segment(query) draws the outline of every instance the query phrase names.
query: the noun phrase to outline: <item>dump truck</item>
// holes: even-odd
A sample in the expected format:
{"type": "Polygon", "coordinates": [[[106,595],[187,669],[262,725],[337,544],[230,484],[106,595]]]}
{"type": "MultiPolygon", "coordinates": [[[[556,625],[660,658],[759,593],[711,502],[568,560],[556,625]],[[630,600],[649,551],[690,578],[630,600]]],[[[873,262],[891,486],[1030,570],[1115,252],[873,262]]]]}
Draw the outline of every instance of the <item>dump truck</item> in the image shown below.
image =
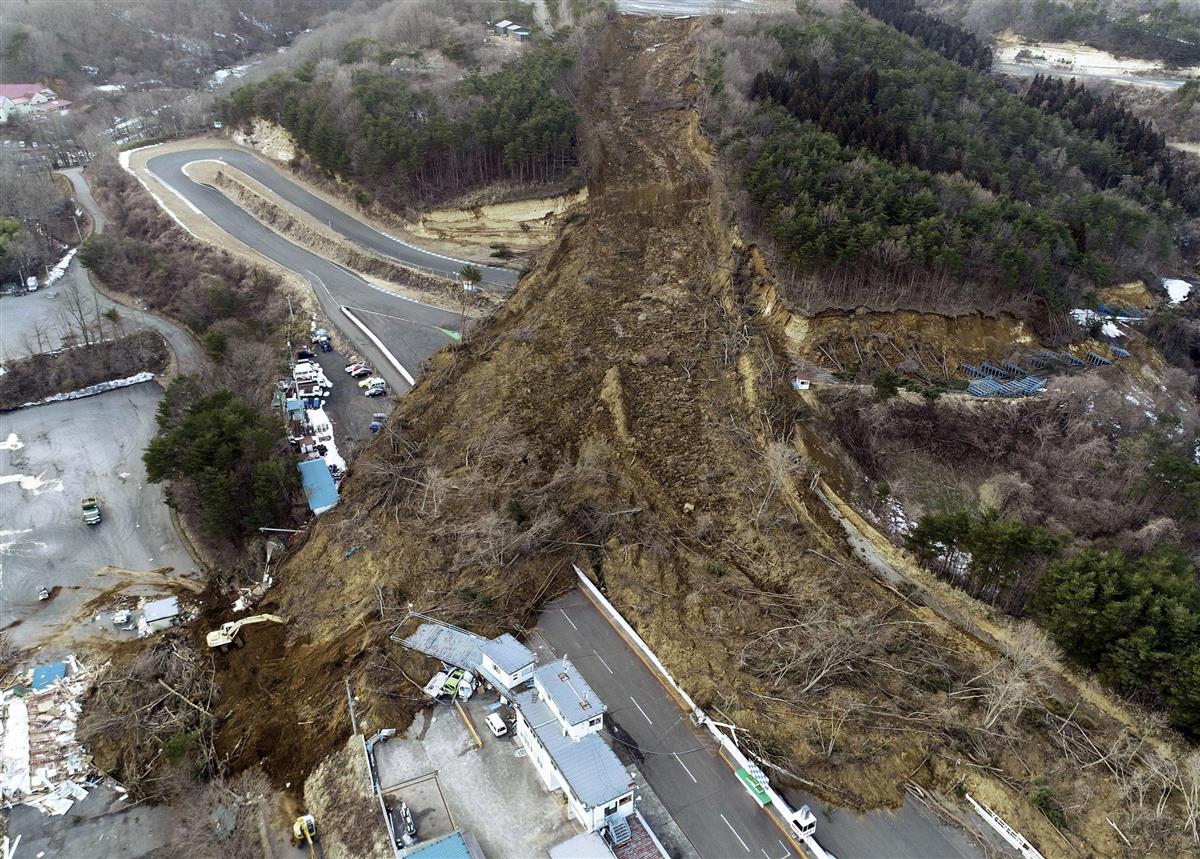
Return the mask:
{"type": "Polygon", "coordinates": [[[82,499],[81,504],[82,519],[84,523],[90,526],[98,525],[101,521],[101,513],[98,500],[94,497],[87,497],[82,499]]]}
{"type": "Polygon", "coordinates": [[[225,623],[218,629],[209,632],[206,637],[207,647],[222,649],[232,644],[239,647],[243,644],[240,634],[242,628],[249,625],[268,622],[272,623],[285,624],[285,619],[272,614],[263,614],[248,617],[225,623]]]}

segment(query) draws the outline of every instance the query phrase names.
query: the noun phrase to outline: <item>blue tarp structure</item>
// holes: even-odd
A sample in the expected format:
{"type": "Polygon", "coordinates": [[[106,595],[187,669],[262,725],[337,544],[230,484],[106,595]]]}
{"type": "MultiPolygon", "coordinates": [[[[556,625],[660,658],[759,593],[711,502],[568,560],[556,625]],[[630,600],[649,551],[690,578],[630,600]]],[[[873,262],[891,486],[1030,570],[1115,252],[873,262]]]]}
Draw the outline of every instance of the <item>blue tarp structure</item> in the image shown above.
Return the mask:
{"type": "Polygon", "coordinates": [[[40,690],[54,683],[56,680],[65,678],[67,667],[65,662],[58,662],[36,667],[34,670],[32,682],[32,687],[35,691],[40,690]]]}
{"type": "Polygon", "coordinates": [[[298,467],[306,497],[311,510],[315,514],[320,514],[333,507],[337,502],[339,497],[337,488],[329,471],[328,463],[322,458],[299,462],[298,467]]]}
{"type": "Polygon", "coordinates": [[[303,420],[305,407],[303,402],[298,398],[286,398],[286,405],[287,413],[289,419],[298,420],[303,420]]]}

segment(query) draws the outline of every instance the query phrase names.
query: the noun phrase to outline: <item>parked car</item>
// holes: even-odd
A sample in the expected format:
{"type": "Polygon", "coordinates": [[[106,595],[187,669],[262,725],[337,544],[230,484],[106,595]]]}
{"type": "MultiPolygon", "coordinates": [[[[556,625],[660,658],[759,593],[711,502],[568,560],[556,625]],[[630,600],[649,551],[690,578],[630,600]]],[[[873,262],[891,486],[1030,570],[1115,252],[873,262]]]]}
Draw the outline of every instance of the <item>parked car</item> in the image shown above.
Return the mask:
{"type": "Polygon", "coordinates": [[[356,360],[345,366],[345,372],[352,373],[360,368],[369,366],[366,363],[360,360],[356,360]]]}
{"type": "Polygon", "coordinates": [[[443,687],[443,691],[452,696],[456,694],[460,683],[463,679],[465,675],[465,670],[461,668],[456,668],[448,677],[443,687]]]}
{"type": "Polygon", "coordinates": [[[302,347],[297,350],[296,356],[298,360],[304,360],[311,359],[315,357],[314,353],[305,348],[302,347]]]}
{"type": "Polygon", "coordinates": [[[386,386],[382,382],[369,388],[364,392],[366,397],[376,397],[386,394],[386,386]]]}
{"type": "Polygon", "coordinates": [[[498,713],[489,713],[485,718],[485,722],[495,737],[501,737],[508,733],[508,728],[503,719],[498,713]]]}
{"type": "Polygon", "coordinates": [[[372,375],[359,381],[358,386],[365,389],[377,384],[383,384],[384,380],[380,377],[372,375]]]}
{"type": "Polygon", "coordinates": [[[369,367],[365,365],[361,365],[350,372],[350,375],[355,378],[361,378],[373,376],[373,370],[369,367]]]}

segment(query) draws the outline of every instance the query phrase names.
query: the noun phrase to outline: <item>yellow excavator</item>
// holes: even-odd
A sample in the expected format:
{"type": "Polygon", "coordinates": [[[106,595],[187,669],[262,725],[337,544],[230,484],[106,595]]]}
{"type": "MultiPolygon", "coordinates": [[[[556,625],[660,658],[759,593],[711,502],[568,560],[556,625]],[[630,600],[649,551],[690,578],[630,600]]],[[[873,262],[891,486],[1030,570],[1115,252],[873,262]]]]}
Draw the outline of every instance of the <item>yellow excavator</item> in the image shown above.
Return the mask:
{"type": "Polygon", "coordinates": [[[310,859],[320,859],[321,854],[317,845],[317,830],[314,816],[310,814],[305,814],[296,818],[292,825],[291,840],[293,846],[302,847],[307,844],[309,849],[310,859]]]}
{"type": "Polygon", "coordinates": [[[206,638],[208,647],[212,648],[223,649],[232,644],[240,648],[243,644],[240,636],[240,630],[245,626],[266,622],[284,624],[285,620],[278,616],[271,614],[262,614],[243,618],[223,624],[220,628],[209,632],[206,638]]]}

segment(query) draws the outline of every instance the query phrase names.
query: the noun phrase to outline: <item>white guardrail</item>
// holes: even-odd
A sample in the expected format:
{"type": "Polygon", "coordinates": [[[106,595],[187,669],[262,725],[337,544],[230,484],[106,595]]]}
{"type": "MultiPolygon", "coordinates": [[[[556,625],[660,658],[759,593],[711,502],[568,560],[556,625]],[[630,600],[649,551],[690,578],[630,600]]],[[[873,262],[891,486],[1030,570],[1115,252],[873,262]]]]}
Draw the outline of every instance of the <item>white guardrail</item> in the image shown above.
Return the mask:
{"type": "MultiPolygon", "coordinates": [[[[670,673],[640,636],[596,586],[577,565],[573,565],[581,587],[586,593],[608,616],[627,640],[658,673],[661,681],[668,685],[687,706],[694,724],[705,727],[721,747],[738,766],[756,774],[757,778],[769,801],[782,816],[785,822],[790,821],[796,810],[772,788],[769,782],[756,763],[752,760],[737,746],[735,741],[703,712],[670,673]]],[[[816,859],[836,859],[811,836],[803,837],[797,836],[816,859]]]]}
{"type": "Polygon", "coordinates": [[[969,793],[965,796],[982,818],[1009,844],[1020,852],[1025,859],[1044,859],[1043,855],[1035,848],[1020,834],[995,813],[991,808],[975,800],[969,793]]]}

